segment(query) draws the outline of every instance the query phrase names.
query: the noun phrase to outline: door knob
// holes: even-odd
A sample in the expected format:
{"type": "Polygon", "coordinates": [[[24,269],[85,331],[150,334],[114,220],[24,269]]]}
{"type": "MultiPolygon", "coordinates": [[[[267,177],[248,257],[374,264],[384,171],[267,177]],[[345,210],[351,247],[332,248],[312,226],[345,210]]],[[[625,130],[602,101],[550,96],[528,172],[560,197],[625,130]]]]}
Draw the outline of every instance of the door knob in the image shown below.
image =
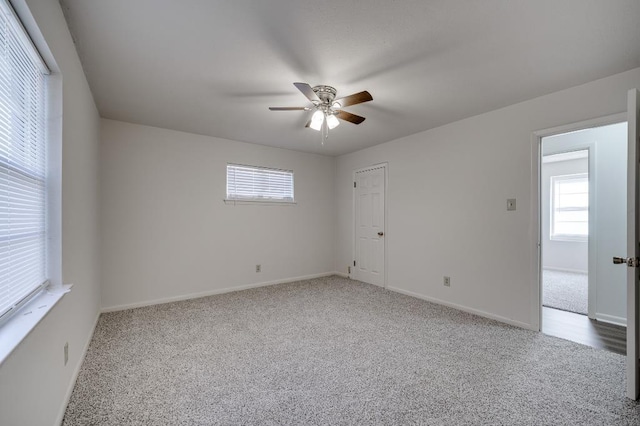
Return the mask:
{"type": "Polygon", "coordinates": [[[613,257],[613,263],[616,264],[627,264],[627,266],[632,267],[640,267],[640,259],[636,257],[637,258],[631,258],[613,257]]]}
{"type": "Polygon", "coordinates": [[[380,231],[382,232],[378,232],[377,235],[379,236],[383,236],[384,234],[384,232],[380,231]]]}

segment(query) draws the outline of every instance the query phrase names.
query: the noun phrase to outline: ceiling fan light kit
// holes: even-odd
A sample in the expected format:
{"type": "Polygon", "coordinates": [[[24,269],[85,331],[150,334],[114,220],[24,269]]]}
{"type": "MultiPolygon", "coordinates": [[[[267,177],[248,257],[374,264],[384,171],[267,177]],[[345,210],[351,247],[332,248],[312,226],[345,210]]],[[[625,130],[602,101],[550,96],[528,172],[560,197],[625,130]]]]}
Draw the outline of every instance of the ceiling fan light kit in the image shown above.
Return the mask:
{"type": "Polygon", "coordinates": [[[270,107],[269,109],[273,111],[309,111],[315,109],[314,113],[305,126],[323,132],[323,141],[328,135],[328,130],[333,129],[339,125],[341,120],[349,121],[354,124],[361,124],[366,118],[342,110],[341,108],[374,100],[368,91],[364,91],[344,97],[336,100],[337,91],[334,87],[325,85],[320,85],[312,87],[306,83],[300,83],[298,82],[293,84],[312,102],[313,107],[270,107]]]}

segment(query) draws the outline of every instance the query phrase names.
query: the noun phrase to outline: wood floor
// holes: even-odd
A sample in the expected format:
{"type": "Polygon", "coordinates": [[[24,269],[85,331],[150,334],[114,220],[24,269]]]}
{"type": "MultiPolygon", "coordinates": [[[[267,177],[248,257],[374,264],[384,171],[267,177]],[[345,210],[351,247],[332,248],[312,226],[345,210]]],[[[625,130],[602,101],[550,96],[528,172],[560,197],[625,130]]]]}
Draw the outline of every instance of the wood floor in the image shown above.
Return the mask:
{"type": "Polygon", "coordinates": [[[547,307],[543,307],[542,324],[542,332],[546,334],[584,344],[593,347],[607,350],[624,355],[626,355],[626,328],[621,326],[614,325],[599,321],[589,319],[586,315],[577,314],[547,307]]]}

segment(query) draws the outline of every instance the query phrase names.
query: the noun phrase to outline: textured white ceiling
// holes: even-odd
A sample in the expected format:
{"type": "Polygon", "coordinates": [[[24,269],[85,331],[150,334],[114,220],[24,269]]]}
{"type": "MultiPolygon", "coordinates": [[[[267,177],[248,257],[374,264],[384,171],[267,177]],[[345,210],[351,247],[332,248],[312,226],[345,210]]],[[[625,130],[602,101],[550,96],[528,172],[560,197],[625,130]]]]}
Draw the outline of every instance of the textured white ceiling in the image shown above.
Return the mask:
{"type": "Polygon", "coordinates": [[[330,155],[343,154],[640,66],[640,0],[483,0],[368,0],[289,1],[227,0],[63,0],[63,6],[101,116],[107,118],[248,142],[330,155]],[[345,109],[368,118],[359,126],[344,122],[332,132],[324,146],[320,144],[320,133],[303,127],[311,112],[270,112],[268,106],[309,106],[305,97],[291,84],[297,81],[335,86],[341,96],[368,89],[375,100],[345,109]]]}

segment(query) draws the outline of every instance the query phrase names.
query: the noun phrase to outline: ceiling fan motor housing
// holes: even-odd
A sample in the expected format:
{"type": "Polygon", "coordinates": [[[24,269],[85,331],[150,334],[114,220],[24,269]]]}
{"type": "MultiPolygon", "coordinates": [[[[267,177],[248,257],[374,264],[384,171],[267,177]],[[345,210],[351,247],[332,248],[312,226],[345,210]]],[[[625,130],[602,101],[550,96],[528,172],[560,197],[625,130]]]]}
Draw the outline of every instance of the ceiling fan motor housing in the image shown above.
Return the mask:
{"type": "Polygon", "coordinates": [[[334,87],[323,85],[319,85],[312,88],[312,89],[316,94],[321,101],[320,105],[324,105],[329,107],[332,106],[333,101],[338,91],[334,87]]]}

